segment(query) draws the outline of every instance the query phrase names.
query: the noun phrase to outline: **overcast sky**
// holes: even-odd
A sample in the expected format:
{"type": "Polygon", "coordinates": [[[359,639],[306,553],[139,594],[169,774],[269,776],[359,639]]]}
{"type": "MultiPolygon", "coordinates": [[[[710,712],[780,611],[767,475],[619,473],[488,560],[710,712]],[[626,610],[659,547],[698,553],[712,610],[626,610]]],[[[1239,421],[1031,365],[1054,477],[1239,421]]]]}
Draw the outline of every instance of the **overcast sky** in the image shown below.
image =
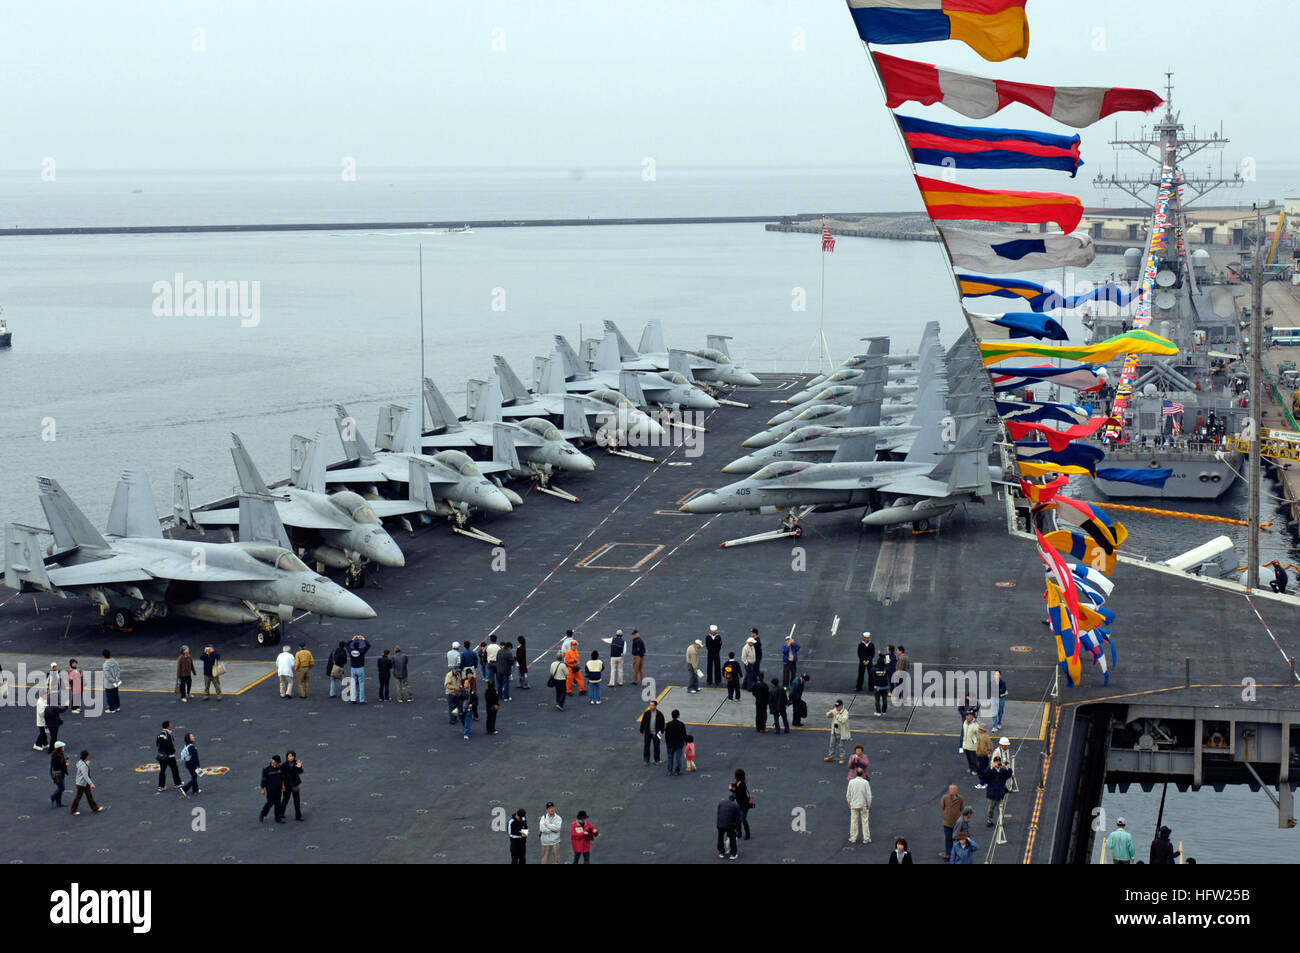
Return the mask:
{"type": "MultiPolygon", "coordinates": [[[[0,171],[35,170],[44,156],[57,157],[61,177],[80,170],[336,169],[345,155],[368,167],[637,166],[647,155],[666,165],[896,165],[901,157],[864,52],[842,0],[548,0],[316,0],[310,3],[228,0],[209,3],[77,0],[61,3],[6,3],[0,16],[0,171]],[[800,30],[807,49],[794,49],[800,30]]],[[[958,42],[890,47],[890,53],[1002,78],[1060,85],[1122,85],[1162,89],[1164,68],[1172,67],[1184,120],[1208,127],[1227,122],[1230,167],[1245,155],[1262,163],[1293,158],[1297,139],[1288,98],[1295,85],[1295,6],[1285,0],[1226,5],[1219,0],[1029,0],[1032,46],[1028,59],[988,64],[958,42]]],[[[995,121],[1064,131],[1037,114],[1015,106],[995,121]]],[[[1082,134],[1088,144],[1114,131],[1111,119],[1082,134]]],[[[923,112],[943,122],[961,119],[938,107],[923,112]]]]}

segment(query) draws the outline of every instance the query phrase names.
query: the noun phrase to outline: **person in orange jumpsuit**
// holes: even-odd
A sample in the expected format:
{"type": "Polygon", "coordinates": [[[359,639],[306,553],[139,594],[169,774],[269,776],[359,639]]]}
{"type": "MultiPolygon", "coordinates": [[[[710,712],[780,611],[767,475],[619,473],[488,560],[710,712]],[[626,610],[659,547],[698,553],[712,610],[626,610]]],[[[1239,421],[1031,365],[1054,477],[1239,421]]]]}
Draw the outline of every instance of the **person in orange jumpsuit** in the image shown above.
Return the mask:
{"type": "Polygon", "coordinates": [[[582,674],[577,641],[573,636],[572,630],[568,630],[565,635],[568,646],[564,656],[564,661],[568,671],[566,679],[566,693],[572,696],[575,680],[579,690],[579,694],[586,694],[586,687],[582,674]]]}

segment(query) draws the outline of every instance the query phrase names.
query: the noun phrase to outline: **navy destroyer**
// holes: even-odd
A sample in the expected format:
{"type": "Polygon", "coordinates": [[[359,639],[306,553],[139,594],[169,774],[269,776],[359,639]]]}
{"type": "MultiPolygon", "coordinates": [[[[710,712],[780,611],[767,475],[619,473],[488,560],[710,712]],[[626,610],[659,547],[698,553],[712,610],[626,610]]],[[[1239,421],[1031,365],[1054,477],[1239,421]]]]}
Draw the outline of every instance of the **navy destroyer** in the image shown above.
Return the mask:
{"type": "MultiPolygon", "coordinates": [[[[1117,150],[1130,149],[1156,164],[1154,173],[1125,179],[1118,173],[1094,179],[1095,186],[1121,189],[1152,210],[1144,247],[1125,251],[1125,279],[1142,283],[1149,302],[1149,329],[1179,345],[1178,357],[1128,356],[1135,374],[1130,388],[1110,386],[1111,412],[1122,421],[1122,434],[1110,433],[1106,448],[1108,467],[1170,469],[1163,487],[1094,477],[1093,483],[1105,496],[1217,500],[1231,487],[1241,469],[1240,455],[1223,450],[1224,437],[1239,433],[1249,416],[1247,371],[1241,363],[1243,352],[1236,300],[1246,286],[1214,272],[1207,250],[1189,251],[1186,239],[1188,207],[1217,187],[1242,187],[1242,176],[1189,175],[1182,169],[1191,157],[1207,149],[1221,150],[1229,140],[1217,133],[1205,138],[1186,130],[1172,104],[1172,85],[1168,83],[1164,116],[1135,140],[1115,139],[1110,144],[1117,150]]],[[[1122,333],[1144,319],[1112,305],[1103,305],[1082,317],[1090,345],[1122,333]]],[[[1124,359],[1117,359],[1110,367],[1112,380],[1120,383],[1124,359]]]]}

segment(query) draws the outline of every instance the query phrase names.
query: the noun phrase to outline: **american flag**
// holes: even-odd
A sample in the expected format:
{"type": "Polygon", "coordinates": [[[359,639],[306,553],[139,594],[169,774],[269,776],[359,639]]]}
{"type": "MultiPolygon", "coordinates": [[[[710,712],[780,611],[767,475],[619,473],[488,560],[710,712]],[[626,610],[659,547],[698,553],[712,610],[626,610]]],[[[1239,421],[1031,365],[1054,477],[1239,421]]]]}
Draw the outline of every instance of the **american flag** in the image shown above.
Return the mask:
{"type": "Polygon", "coordinates": [[[1179,402],[1164,400],[1162,403],[1162,414],[1167,415],[1182,414],[1185,410],[1185,405],[1179,402]]]}
{"type": "Polygon", "coordinates": [[[823,222],[822,239],[822,252],[833,252],[835,247],[835,239],[829,231],[828,227],[823,222]]]}

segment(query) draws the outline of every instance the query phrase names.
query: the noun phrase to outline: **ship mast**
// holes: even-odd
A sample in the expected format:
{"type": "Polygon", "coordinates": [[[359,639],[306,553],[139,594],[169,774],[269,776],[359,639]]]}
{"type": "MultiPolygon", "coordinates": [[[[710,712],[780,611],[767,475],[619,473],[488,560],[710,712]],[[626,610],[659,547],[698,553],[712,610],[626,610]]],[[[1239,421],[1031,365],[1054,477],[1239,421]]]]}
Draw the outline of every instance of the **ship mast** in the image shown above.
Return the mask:
{"type": "MultiPolygon", "coordinates": [[[[1093,183],[1098,189],[1119,188],[1153,211],[1147,235],[1148,256],[1155,240],[1156,208],[1166,170],[1172,174],[1173,189],[1170,195],[1163,239],[1164,259],[1175,258],[1174,264],[1196,287],[1192,270],[1185,267],[1187,251],[1182,238],[1186,233],[1186,208],[1218,187],[1243,188],[1244,181],[1239,171],[1230,178],[1224,175],[1222,153],[1218,176],[1208,164],[1205,175],[1183,172],[1190,158],[1207,149],[1222,151],[1229,140],[1223,136],[1222,127],[1208,137],[1197,136],[1195,129],[1187,136],[1172,105],[1173,73],[1166,71],[1165,112],[1148,135],[1144,126],[1139,139],[1119,139],[1117,123],[1116,136],[1110,143],[1116,152],[1131,150],[1154,162],[1156,169],[1144,177],[1120,175],[1118,153],[1114,173],[1109,176],[1098,174],[1093,183]],[[1154,195],[1149,199],[1144,195],[1154,189],[1154,195]]],[[[1262,268],[1257,264],[1253,271],[1255,297],[1251,323],[1250,370],[1251,448],[1249,474],[1248,588],[1259,588],[1258,536],[1260,463],[1259,459],[1261,318],[1259,301],[1262,268]]]]}

